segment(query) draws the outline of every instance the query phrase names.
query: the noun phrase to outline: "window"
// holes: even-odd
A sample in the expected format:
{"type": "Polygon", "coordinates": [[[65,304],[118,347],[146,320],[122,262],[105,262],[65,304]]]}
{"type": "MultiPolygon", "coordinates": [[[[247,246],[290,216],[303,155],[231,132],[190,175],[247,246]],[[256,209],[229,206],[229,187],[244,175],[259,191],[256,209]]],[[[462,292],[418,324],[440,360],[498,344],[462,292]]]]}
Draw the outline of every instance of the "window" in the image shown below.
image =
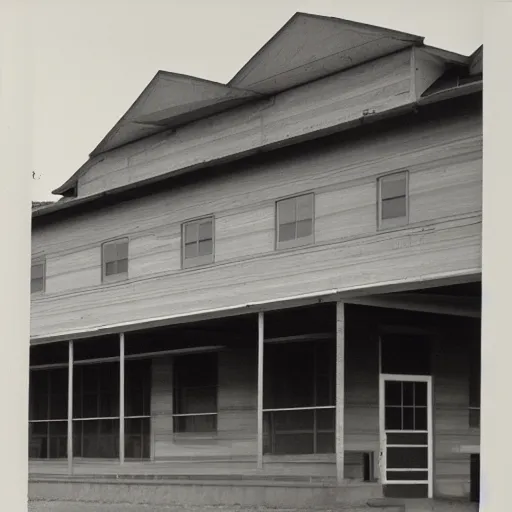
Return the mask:
{"type": "Polygon", "coordinates": [[[379,228],[389,228],[401,226],[408,223],[408,173],[404,171],[383,176],[378,179],[378,218],[379,228]]]}
{"type": "Polygon", "coordinates": [[[95,365],[85,365],[75,366],[73,384],[73,456],[81,458],[119,458],[119,363],[103,363],[95,365]]]}
{"type": "Polygon", "coordinates": [[[31,268],[31,294],[44,292],[45,288],[45,261],[40,261],[38,262],[33,262],[31,268]]]}
{"type": "Polygon", "coordinates": [[[174,359],[174,395],[173,421],[175,433],[211,433],[217,431],[217,385],[218,380],[217,363],[218,359],[216,353],[199,354],[179,356],[174,359]]]}
{"type": "Polygon", "coordinates": [[[302,195],[277,201],[276,206],[277,230],[277,249],[285,249],[309,244],[314,242],[313,228],[314,208],[314,193],[302,195]]]}
{"type": "Polygon", "coordinates": [[[213,263],[214,259],[214,221],[213,216],[201,219],[187,222],[182,225],[182,264],[184,268],[189,267],[213,263]]]}
{"type": "Polygon", "coordinates": [[[64,369],[41,370],[30,370],[29,416],[29,440],[30,458],[37,459],[54,459],[67,457],[67,409],[68,401],[67,390],[68,370],[64,369]]]}
{"type": "Polygon", "coordinates": [[[335,453],[335,343],[331,340],[289,343],[269,343],[264,349],[264,387],[263,398],[264,416],[263,421],[264,453],[275,455],[335,453]]]}
{"type": "Polygon", "coordinates": [[[150,359],[142,359],[138,360],[129,360],[125,361],[125,457],[128,459],[138,459],[142,460],[150,458],[151,406],[151,367],[152,363],[150,359]]]}
{"type": "Polygon", "coordinates": [[[128,238],[122,239],[104,243],[102,247],[103,255],[103,271],[102,269],[103,280],[107,281],[128,278],[128,238]]]}

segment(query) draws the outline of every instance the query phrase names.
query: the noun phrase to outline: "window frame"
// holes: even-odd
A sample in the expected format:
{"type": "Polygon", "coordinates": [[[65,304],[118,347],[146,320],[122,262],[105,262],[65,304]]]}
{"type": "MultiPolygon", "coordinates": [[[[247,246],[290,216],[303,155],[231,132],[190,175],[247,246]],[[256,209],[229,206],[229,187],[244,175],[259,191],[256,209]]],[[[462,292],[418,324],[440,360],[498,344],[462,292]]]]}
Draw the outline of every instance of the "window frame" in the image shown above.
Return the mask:
{"type": "MultiPolygon", "coordinates": [[[[315,192],[311,191],[301,193],[283,197],[276,200],[274,205],[275,213],[275,250],[283,250],[306,246],[315,244],[315,205],[316,201],[315,192]],[[312,201],[312,230],[311,234],[305,237],[295,238],[293,240],[279,241],[280,228],[279,215],[279,203],[283,201],[294,199],[296,201],[298,198],[310,196],[312,201]]],[[[295,223],[297,223],[297,217],[295,213],[295,223]]]]}
{"type": "Polygon", "coordinates": [[[377,177],[377,224],[378,230],[383,230],[396,228],[405,226],[409,224],[410,208],[409,174],[409,170],[403,169],[383,174],[377,177]],[[405,178],[405,209],[406,211],[404,216],[387,219],[382,219],[382,207],[383,203],[382,196],[382,184],[385,179],[395,177],[403,174],[405,178]]]}
{"type": "Polygon", "coordinates": [[[184,269],[199,267],[209,265],[215,263],[215,216],[212,214],[195,218],[182,222],[181,227],[181,268],[184,269]],[[212,225],[212,251],[210,255],[198,256],[191,258],[185,258],[185,245],[186,241],[185,232],[187,226],[194,224],[200,225],[203,221],[210,220],[212,225]]]}
{"type": "MultiPolygon", "coordinates": [[[[113,239],[102,242],[101,247],[101,273],[102,283],[108,283],[122,281],[129,279],[130,255],[130,239],[128,236],[113,239]],[[105,249],[108,245],[115,244],[126,241],[127,247],[127,268],[126,272],[113,274],[111,275],[106,275],[106,270],[105,249]]],[[[121,260],[115,260],[116,262],[121,260]]]]}
{"type": "Polygon", "coordinates": [[[30,281],[31,287],[31,296],[44,294],[46,291],[46,258],[43,257],[39,258],[32,259],[31,264],[31,277],[30,281]],[[43,289],[32,292],[32,268],[38,265],[42,265],[43,267],[43,274],[42,279],[43,283],[42,288],[43,289]]]}

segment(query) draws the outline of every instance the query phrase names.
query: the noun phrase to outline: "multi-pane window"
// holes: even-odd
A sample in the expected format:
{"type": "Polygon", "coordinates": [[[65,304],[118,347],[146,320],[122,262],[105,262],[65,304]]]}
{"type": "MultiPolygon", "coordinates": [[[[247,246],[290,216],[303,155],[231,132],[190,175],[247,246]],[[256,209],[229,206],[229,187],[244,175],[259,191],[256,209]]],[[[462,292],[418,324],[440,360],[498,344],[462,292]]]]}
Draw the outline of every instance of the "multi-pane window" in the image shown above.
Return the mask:
{"type": "Polygon", "coordinates": [[[277,229],[277,249],[285,249],[313,243],[314,239],[313,221],[314,217],[314,194],[311,193],[284,199],[277,201],[276,205],[277,229]]]}
{"type": "Polygon", "coordinates": [[[45,288],[45,261],[39,261],[37,262],[32,262],[31,269],[31,294],[43,292],[45,288]]]}
{"type": "Polygon", "coordinates": [[[378,179],[378,219],[380,228],[388,228],[397,227],[408,223],[408,173],[403,171],[383,176],[378,179]]]}
{"type": "Polygon", "coordinates": [[[214,221],[213,217],[209,217],[187,222],[182,225],[182,262],[184,268],[188,267],[212,263],[214,260],[214,221]]]}
{"type": "Polygon", "coordinates": [[[103,268],[102,270],[103,280],[112,280],[126,278],[128,275],[128,238],[116,240],[104,243],[102,247],[103,257],[103,268]]]}
{"type": "Polygon", "coordinates": [[[335,346],[332,340],[290,343],[270,343],[266,345],[264,353],[264,388],[263,397],[264,417],[263,421],[264,433],[264,453],[276,455],[335,453],[335,346]]]}
{"type": "Polygon", "coordinates": [[[73,456],[83,458],[119,458],[119,363],[103,363],[96,365],[77,365],[74,370],[73,389],[74,393],[73,402],[73,456]]]}
{"type": "Polygon", "coordinates": [[[385,430],[399,430],[426,431],[428,428],[428,401],[427,382],[391,381],[385,382],[385,395],[386,399],[385,408],[385,430]]]}
{"type": "Polygon", "coordinates": [[[203,353],[205,354],[184,355],[175,358],[173,367],[174,377],[174,404],[173,408],[174,432],[179,433],[211,433],[217,431],[217,411],[218,361],[216,353],[203,353]]]}
{"type": "Polygon", "coordinates": [[[34,459],[63,458],[67,457],[67,423],[68,389],[67,385],[68,375],[67,368],[62,369],[42,370],[31,370],[30,375],[29,416],[29,456],[34,459]]]}
{"type": "Polygon", "coordinates": [[[142,359],[140,360],[127,360],[125,363],[125,457],[128,459],[150,459],[151,405],[151,359],[142,359]]]}

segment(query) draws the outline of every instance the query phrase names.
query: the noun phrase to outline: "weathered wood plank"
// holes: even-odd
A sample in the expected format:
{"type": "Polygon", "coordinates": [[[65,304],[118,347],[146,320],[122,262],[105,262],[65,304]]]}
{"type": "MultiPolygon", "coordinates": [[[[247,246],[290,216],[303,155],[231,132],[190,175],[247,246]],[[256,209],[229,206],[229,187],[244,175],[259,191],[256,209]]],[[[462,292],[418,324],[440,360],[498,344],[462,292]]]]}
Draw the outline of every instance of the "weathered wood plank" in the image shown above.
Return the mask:
{"type": "Polygon", "coordinates": [[[426,231],[416,232],[411,228],[399,233],[388,233],[359,238],[348,243],[342,241],[287,253],[272,253],[264,257],[236,261],[190,272],[174,272],[97,287],[83,288],[72,293],[50,295],[32,303],[32,335],[40,335],[75,329],[85,329],[108,324],[162,316],[171,311],[175,314],[184,314],[199,310],[228,307],[256,301],[274,300],[281,297],[320,292],[325,290],[355,288],[386,281],[415,279],[419,268],[423,276],[467,270],[470,274],[480,267],[481,234],[480,215],[454,221],[446,221],[426,231]]]}
{"type": "Polygon", "coordinates": [[[353,141],[306,155],[301,154],[270,164],[258,164],[234,175],[216,177],[198,184],[173,190],[35,229],[33,235],[33,255],[45,255],[47,263],[46,294],[32,299],[32,335],[41,335],[120,322],[236,305],[347,287],[372,285],[399,279],[413,279],[417,276],[478,269],[481,264],[481,113],[381,134],[369,140],[353,141]],[[277,198],[308,190],[315,190],[315,246],[289,251],[274,252],[274,203],[277,198]],[[378,233],[376,227],[376,179],[381,173],[407,167],[410,174],[410,224],[399,231],[378,233]],[[187,219],[213,213],[216,218],[216,246],[215,265],[181,271],[180,266],[180,223],[187,219]],[[127,235],[130,240],[129,281],[101,285],[101,241],[127,235]]]}
{"type": "Polygon", "coordinates": [[[86,196],[137,181],[179,170],[201,163],[229,157],[272,145],[277,145],[312,132],[327,129],[362,118],[365,110],[378,113],[410,104],[412,75],[410,65],[410,48],[379,60],[358,66],[341,73],[296,88],[273,97],[270,101],[266,100],[181,127],[173,134],[162,140],[162,136],[151,137],[147,139],[104,155],[105,159],[94,165],[79,178],[79,196],[86,196]]]}

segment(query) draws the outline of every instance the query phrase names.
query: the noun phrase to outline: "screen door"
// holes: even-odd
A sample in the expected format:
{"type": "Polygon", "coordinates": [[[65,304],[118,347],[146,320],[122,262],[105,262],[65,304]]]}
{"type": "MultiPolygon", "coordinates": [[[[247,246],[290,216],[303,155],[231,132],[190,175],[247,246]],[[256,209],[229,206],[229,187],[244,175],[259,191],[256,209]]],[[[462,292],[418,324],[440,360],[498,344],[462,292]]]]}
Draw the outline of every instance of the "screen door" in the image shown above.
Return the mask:
{"type": "Polygon", "coordinates": [[[431,376],[418,376],[381,374],[380,383],[381,464],[381,474],[385,497],[422,498],[432,497],[432,437],[431,376]]]}

